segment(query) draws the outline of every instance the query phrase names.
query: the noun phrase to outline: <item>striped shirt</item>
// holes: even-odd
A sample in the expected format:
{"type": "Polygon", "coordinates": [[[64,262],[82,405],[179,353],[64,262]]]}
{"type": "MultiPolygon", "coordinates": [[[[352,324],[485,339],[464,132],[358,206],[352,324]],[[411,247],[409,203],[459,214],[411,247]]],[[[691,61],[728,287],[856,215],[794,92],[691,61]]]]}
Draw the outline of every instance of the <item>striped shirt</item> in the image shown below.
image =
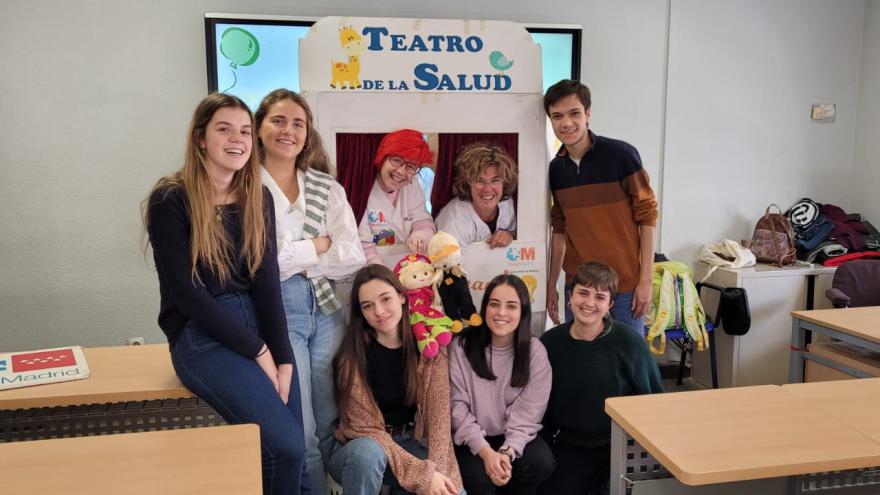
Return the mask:
{"type": "Polygon", "coordinates": [[[588,261],[600,261],[613,267],[619,275],[619,292],[633,291],[639,282],[640,246],[639,226],[655,226],[658,216],[657,202],[637,150],[626,142],[595,135],[589,130],[592,145],[578,164],[567,155],[564,145],[549,166],[549,180],[553,201],[551,212],[552,233],[566,235],[566,248],[563,264],[567,283],[581,264],[588,261]]]}

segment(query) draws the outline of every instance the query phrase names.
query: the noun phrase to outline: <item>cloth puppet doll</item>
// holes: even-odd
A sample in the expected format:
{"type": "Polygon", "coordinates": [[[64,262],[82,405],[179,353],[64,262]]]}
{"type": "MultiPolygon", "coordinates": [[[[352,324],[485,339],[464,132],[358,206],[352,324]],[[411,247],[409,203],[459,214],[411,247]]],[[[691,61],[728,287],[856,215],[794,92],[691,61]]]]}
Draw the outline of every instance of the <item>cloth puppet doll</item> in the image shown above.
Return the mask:
{"type": "Polygon", "coordinates": [[[442,276],[442,272],[435,271],[429,258],[421,254],[409,254],[401,259],[395,266],[394,271],[406,290],[410,314],[410,323],[417,342],[418,349],[423,357],[432,358],[438,354],[441,346],[448,345],[452,338],[451,329],[453,325],[452,320],[439,310],[432,306],[434,299],[434,288],[435,280],[442,276]]]}
{"type": "Polygon", "coordinates": [[[453,320],[452,332],[457,333],[463,329],[463,321],[472,326],[482,325],[482,319],[476,309],[471,296],[465,272],[461,265],[462,252],[455,237],[448,233],[439,231],[432,237],[428,247],[428,254],[435,269],[442,274],[442,278],[438,278],[437,289],[445,314],[453,320]]]}

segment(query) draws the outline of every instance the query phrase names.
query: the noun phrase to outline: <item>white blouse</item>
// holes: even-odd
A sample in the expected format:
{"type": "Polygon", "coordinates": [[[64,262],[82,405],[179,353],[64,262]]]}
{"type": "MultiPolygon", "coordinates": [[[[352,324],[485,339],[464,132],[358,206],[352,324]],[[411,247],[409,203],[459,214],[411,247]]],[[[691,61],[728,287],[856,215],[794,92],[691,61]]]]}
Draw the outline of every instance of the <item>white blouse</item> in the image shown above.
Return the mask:
{"type": "Polygon", "coordinates": [[[366,260],[358,235],[357,224],[343,188],[338,182],[334,181],[331,186],[325,217],[319,228],[319,236],[329,236],[331,241],[330,248],[323,254],[317,255],[314,244],[310,239],[303,239],[303,229],[305,216],[304,173],[297,169],[296,175],[300,193],[294,203],[290,202],[282,190],[265,168],[261,167],[262,182],[269,190],[272,195],[275,208],[276,232],[278,247],[278,263],[282,282],[297,273],[304,273],[308,278],[323,277],[333,280],[343,280],[348,278],[364,265],[366,260]]]}

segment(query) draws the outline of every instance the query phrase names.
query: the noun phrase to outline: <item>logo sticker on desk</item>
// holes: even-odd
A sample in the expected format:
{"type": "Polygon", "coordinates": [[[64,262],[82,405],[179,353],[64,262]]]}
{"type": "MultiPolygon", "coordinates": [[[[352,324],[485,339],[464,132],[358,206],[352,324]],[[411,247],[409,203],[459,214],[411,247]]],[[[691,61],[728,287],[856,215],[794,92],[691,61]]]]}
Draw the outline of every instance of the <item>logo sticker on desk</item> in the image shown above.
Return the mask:
{"type": "Polygon", "coordinates": [[[0,353],[0,390],[4,389],[21,387],[73,380],[86,379],[91,375],[81,348],[77,346],[72,347],[59,348],[13,353],[0,353]]]}
{"type": "Polygon", "coordinates": [[[64,367],[76,365],[76,360],[73,353],[73,349],[68,348],[44,352],[39,352],[19,354],[12,354],[12,371],[16,373],[22,372],[64,367]]]}

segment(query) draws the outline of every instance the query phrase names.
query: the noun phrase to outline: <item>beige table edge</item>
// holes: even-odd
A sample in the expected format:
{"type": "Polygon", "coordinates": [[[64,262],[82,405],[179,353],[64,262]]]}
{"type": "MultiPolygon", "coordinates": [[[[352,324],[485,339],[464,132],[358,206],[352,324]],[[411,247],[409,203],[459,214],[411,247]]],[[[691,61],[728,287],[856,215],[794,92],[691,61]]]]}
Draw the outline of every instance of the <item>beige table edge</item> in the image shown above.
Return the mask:
{"type": "Polygon", "coordinates": [[[159,431],[113,435],[54,439],[0,444],[0,477],[4,490],[9,493],[62,493],[78,494],[106,492],[136,494],[145,493],[209,493],[262,494],[259,427],[253,424],[159,431]]]}
{"type": "Polygon", "coordinates": [[[875,343],[880,343],[880,306],[863,307],[839,309],[802,310],[790,312],[792,317],[844,333],[866,339],[875,343]]]}
{"type": "MultiPolygon", "coordinates": [[[[685,471],[629,421],[615,409],[615,404],[622,400],[643,399],[652,397],[651,395],[610,398],[606,400],[605,411],[618,425],[656,459],[681,482],[690,486],[695,486],[761,479],[859,468],[867,465],[880,465],[880,444],[857,430],[833,417],[828,417],[828,421],[836,421],[846,428],[877,445],[878,454],[873,456],[858,456],[830,461],[826,460],[792,465],[770,465],[731,470],[694,473],[685,471]]],[[[775,388],[782,393],[782,387],[774,384],[750,387],[742,387],[735,390],[767,388],[775,388]]],[[[684,395],[698,392],[679,392],[665,395],[684,395]]],[[[620,462],[617,458],[611,462],[620,462]]],[[[721,390],[733,390],[735,389],[717,389],[721,390]]]]}
{"type": "Polygon", "coordinates": [[[880,443],[880,425],[876,420],[876,412],[880,402],[880,378],[858,379],[786,384],[781,386],[783,391],[789,394],[801,403],[801,407],[821,410],[875,441],[880,443]]]}
{"type": "Polygon", "coordinates": [[[120,346],[87,348],[83,349],[91,375],[88,379],[10,389],[0,391],[0,409],[11,409],[64,406],[86,404],[181,398],[194,396],[178,379],[173,369],[167,344],[152,344],[140,346],[120,346]]]}

